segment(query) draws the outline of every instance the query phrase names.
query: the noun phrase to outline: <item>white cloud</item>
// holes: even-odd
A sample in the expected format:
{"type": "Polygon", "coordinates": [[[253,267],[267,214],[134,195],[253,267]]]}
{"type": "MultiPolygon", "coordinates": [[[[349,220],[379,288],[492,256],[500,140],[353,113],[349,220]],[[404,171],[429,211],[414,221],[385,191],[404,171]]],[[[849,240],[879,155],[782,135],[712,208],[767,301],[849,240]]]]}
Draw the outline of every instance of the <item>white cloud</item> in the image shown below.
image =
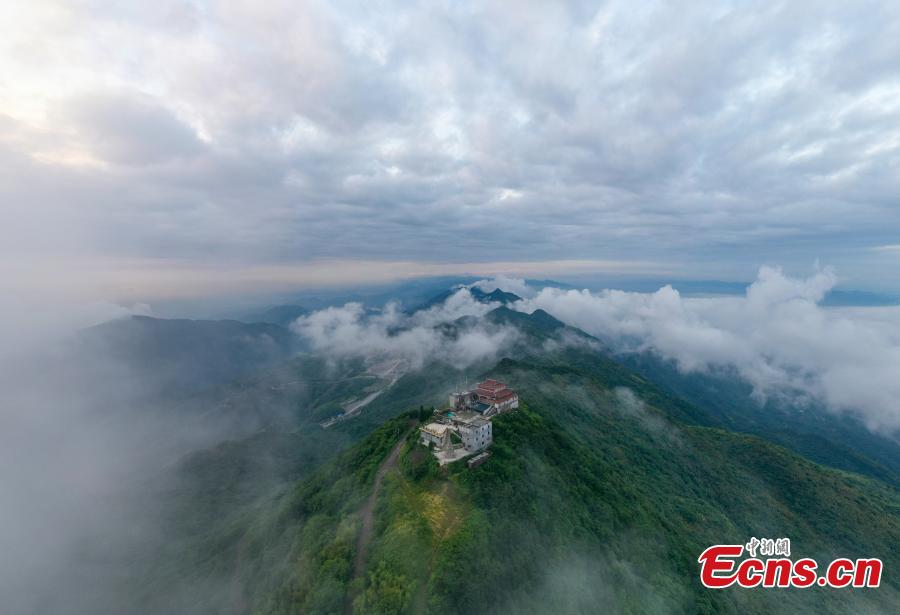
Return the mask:
{"type": "Polygon", "coordinates": [[[668,285],[651,294],[606,290],[597,293],[546,287],[533,298],[517,304],[517,308],[528,312],[541,307],[560,319],[604,339],[619,351],[652,351],[675,361],[680,369],[687,372],[730,366],[751,384],[758,396],[781,395],[797,400],[816,399],[835,411],[858,413],[871,428],[894,432],[900,429],[900,308],[856,309],[827,309],[818,304],[837,281],[831,270],[819,270],[806,279],[789,278],[778,268],[763,267],[743,297],[685,298],[668,285]]]}
{"type": "Polygon", "coordinates": [[[511,277],[503,275],[499,275],[491,278],[479,280],[471,285],[485,292],[491,292],[496,289],[512,293],[524,298],[534,296],[535,290],[527,285],[524,279],[511,277]]]}
{"type": "Polygon", "coordinates": [[[413,325],[430,327],[441,323],[450,322],[464,316],[482,316],[497,307],[500,303],[483,303],[475,300],[467,288],[459,288],[444,301],[425,310],[418,311],[411,315],[410,320],[413,325]]]}
{"type": "Polygon", "coordinates": [[[473,300],[467,289],[461,289],[449,298],[445,304],[409,316],[399,310],[396,304],[388,304],[382,312],[369,315],[361,304],[350,303],[340,307],[330,307],[299,318],[290,326],[294,331],[309,341],[315,350],[337,357],[359,357],[370,359],[385,357],[404,358],[416,369],[428,362],[435,360],[448,362],[458,368],[464,368],[475,362],[495,357],[517,338],[516,329],[479,323],[473,327],[463,327],[457,336],[447,336],[436,327],[466,315],[481,316],[497,305],[482,304],[473,300]]]}

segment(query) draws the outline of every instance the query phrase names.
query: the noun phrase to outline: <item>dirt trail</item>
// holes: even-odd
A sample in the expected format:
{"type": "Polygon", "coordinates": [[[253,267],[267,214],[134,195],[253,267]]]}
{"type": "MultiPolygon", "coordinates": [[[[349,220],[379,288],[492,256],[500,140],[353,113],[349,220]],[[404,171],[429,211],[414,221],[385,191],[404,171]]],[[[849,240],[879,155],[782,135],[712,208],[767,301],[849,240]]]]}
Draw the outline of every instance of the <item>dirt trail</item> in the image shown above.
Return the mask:
{"type": "MultiPolygon", "coordinates": [[[[411,430],[404,433],[377,470],[371,494],[360,509],[359,513],[362,519],[362,527],[357,542],[356,553],[353,570],[353,584],[362,576],[365,570],[366,557],[368,548],[374,529],[374,512],[383,479],[388,472],[395,468],[402,446],[411,430]]],[[[351,590],[348,594],[345,613],[350,614],[353,610],[353,603],[356,593],[351,590]]]]}

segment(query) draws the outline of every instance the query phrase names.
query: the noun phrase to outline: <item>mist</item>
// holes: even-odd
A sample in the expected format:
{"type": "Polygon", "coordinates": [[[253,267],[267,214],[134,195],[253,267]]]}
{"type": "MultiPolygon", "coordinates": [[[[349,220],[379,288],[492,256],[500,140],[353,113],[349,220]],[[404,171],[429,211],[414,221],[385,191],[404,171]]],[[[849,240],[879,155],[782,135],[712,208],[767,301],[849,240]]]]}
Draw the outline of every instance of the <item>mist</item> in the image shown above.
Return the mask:
{"type": "Polygon", "coordinates": [[[463,369],[478,361],[495,357],[517,339],[518,333],[514,328],[494,325],[484,322],[462,322],[451,334],[441,328],[465,317],[479,317],[498,307],[500,303],[482,303],[474,299],[467,288],[459,288],[442,303],[410,314],[403,312],[397,303],[390,303],[380,312],[369,314],[361,303],[349,303],[340,307],[330,307],[299,318],[291,326],[292,330],[309,342],[314,350],[333,357],[359,357],[367,359],[386,357],[405,359],[416,370],[432,360],[444,361],[459,369],[463,369]]]}
{"type": "Polygon", "coordinates": [[[682,373],[734,370],[753,387],[753,396],[762,403],[770,398],[804,407],[817,402],[834,412],[852,414],[862,419],[870,429],[894,436],[900,427],[900,307],[860,308],[826,308],[820,304],[839,279],[832,269],[818,269],[805,278],[787,276],[779,267],[763,266],[743,296],[685,297],[668,285],[653,293],[604,290],[596,292],[545,287],[512,307],[527,312],[542,308],[565,322],[600,338],[617,353],[651,352],[674,362],[682,373]]]}
{"type": "MultiPolygon", "coordinates": [[[[446,401],[446,388],[516,365],[591,360],[584,348],[630,359],[658,358],[646,372],[737,375],[763,409],[770,402],[853,417],[892,441],[881,456],[847,447],[894,472],[900,433],[900,307],[830,308],[823,303],[838,282],[837,271],[818,267],[802,278],[788,275],[818,258],[838,268],[849,291],[900,297],[900,79],[900,2],[635,3],[355,2],[218,0],[139,2],[40,0],[0,4],[0,615],[241,611],[232,593],[243,537],[282,512],[273,502],[392,415],[446,401]],[[786,268],[764,266],[741,296],[688,296],[665,284],[654,292],[592,291],[530,280],[748,280],[765,258],[786,268]],[[506,307],[530,314],[540,308],[571,327],[565,329],[542,313],[527,321],[472,296],[498,287],[522,298],[506,307]],[[459,282],[445,300],[414,312],[409,307],[459,282]]],[[[611,553],[574,549],[558,555],[510,611],[613,609],[635,593],[643,610],[666,608],[643,584],[644,570],[611,553]]],[[[643,441],[675,450],[688,441],[635,380],[564,393],[588,409],[609,403],[618,422],[640,427],[643,441]]],[[[826,422],[838,446],[865,429],[850,420],[826,422]]],[[[273,577],[297,563],[286,558],[248,578],[273,577]]]]}
{"type": "MultiPolygon", "coordinates": [[[[178,469],[189,454],[253,434],[265,424],[229,390],[207,396],[218,384],[196,372],[193,390],[173,389],[167,370],[180,363],[140,364],[122,360],[121,338],[97,344],[90,327],[154,312],[145,302],[125,306],[101,301],[43,303],[31,299],[2,301],[4,345],[0,362],[0,613],[89,613],[154,612],[159,606],[135,604],[127,590],[139,586],[148,558],[173,538],[165,520],[173,509],[172,493],[178,486],[178,469]],[[92,343],[82,343],[86,330],[92,343]]],[[[445,302],[409,315],[392,303],[375,314],[354,303],[318,311],[298,320],[291,329],[316,352],[335,359],[393,357],[405,359],[413,370],[436,358],[460,369],[493,358],[517,338],[515,329],[465,320],[450,333],[444,327],[460,318],[482,316],[498,305],[480,303],[461,287],[445,302]]],[[[190,611],[189,604],[230,600],[228,575],[223,578],[185,581],[159,602],[190,611]]],[[[266,356],[272,341],[262,334],[255,354],[246,339],[239,344],[245,354],[266,356]]],[[[292,402],[302,398],[303,378],[291,371],[292,402]]],[[[265,398],[266,412],[279,420],[290,418],[270,400],[265,398]]]]}
{"type": "MultiPolygon", "coordinates": [[[[12,301],[4,302],[4,345],[0,354],[0,613],[70,613],[78,615],[154,611],[149,605],[139,606],[127,592],[138,586],[149,553],[165,546],[170,538],[163,523],[172,503],[166,499],[175,483],[175,470],[185,455],[258,430],[258,420],[238,412],[226,413],[202,399],[190,399],[160,388],[156,377],[167,365],[144,369],[121,360],[123,348],[81,343],[85,328],[106,321],[151,312],[148,305],[126,307],[103,303],[45,305],[41,312],[22,312],[12,301]]],[[[195,600],[202,589],[195,586],[184,598],[195,600]]],[[[202,391],[205,383],[198,382],[196,391],[202,391]]]]}

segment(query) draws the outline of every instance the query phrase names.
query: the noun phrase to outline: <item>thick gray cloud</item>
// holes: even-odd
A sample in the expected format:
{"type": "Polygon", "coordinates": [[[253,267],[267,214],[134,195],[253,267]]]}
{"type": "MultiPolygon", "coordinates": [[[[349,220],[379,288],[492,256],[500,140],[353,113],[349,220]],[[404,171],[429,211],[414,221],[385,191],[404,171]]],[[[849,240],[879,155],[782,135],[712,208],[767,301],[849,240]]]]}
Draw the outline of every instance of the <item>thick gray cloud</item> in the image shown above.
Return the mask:
{"type": "Polygon", "coordinates": [[[94,153],[106,162],[123,165],[160,163],[191,156],[200,152],[201,144],[193,130],[175,117],[171,112],[150,99],[103,94],[96,94],[69,101],[67,108],[79,138],[94,153]]]}
{"type": "Polygon", "coordinates": [[[20,172],[0,174],[3,197],[30,217],[78,219],[84,246],[105,257],[178,258],[193,262],[304,262],[324,258],[459,262],[572,259],[640,260],[680,267],[688,275],[749,277],[761,261],[806,267],[817,258],[836,265],[850,284],[897,287],[885,272],[898,264],[896,251],[878,248],[897,244],[900,149],[900,8],[889,2],[693,3],[481,3],[159,2],[129,5],[43,2],[25,4],[3,22],[0,155],[20,172]]]}

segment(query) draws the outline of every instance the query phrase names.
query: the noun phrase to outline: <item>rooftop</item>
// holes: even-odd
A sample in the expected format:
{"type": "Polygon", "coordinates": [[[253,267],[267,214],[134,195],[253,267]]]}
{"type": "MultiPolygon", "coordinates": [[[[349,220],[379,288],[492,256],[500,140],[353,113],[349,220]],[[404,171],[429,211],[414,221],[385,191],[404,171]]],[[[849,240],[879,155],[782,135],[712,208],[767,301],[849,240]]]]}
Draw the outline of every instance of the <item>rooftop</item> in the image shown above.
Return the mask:
{"type": "Polygon", "coordinates": [[[473,405],[474,409],[478,412],[483,413],[491,408],[491,404],[479,401],[473,405]]]}
{"type": "Polygon", "coordinates": [[[467,411],[456,412],[453,417],[455,421],[468,425],[479,427],[491,423],[490,419],[485,418],[476,412],[467,411]]]}
{"type": "Polygon", "coordinates": [[[422,427],[421,430],[426,432],[439,438],[444,436],[448,429],[450,429],[450,426],[445,424],[433,422],[422,427]]]}
{"type": "Polygon", "coordinates": [[[496,391],[502,389],[506,387],[506,385],[499,381],[492,379],[488,379],[478,384],[477,383],[476,388],[485,390],[496,391]]]}

